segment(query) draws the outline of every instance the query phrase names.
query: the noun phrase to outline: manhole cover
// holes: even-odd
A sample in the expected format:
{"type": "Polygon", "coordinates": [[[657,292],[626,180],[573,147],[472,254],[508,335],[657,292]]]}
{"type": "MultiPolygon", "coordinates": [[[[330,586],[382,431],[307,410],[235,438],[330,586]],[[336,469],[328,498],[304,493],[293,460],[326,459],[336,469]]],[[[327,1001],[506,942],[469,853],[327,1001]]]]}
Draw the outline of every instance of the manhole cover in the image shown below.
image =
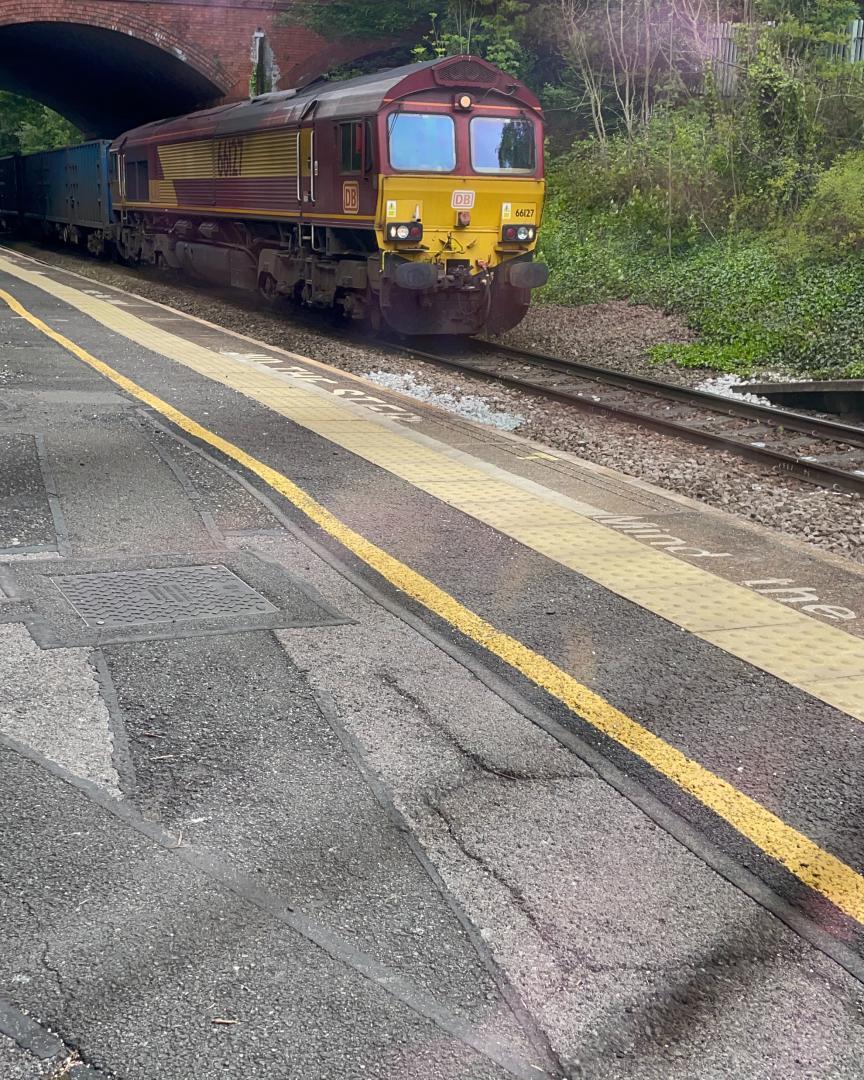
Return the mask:
{"type": "Polygon", "coordinates": [[[56,576],[50,580],[88,626],[102,628],[125,627],[150,623],[171,623],[213,618],[273,614],[279,612],[277,608],[224,565],[188,566],[56,576]]]}

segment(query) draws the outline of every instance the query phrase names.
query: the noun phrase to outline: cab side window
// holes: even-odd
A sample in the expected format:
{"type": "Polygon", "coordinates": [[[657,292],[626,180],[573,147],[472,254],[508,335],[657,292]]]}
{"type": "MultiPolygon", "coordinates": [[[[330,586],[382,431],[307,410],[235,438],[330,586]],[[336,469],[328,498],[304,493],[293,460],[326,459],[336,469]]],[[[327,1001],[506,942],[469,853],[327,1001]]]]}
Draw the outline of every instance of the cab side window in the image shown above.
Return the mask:
{"type": "Polygon", "coordinates": [[[342,173],[361,173],[363,164],[364,125],[360,122],[350,122],[339,125],[340,147],[340,164],[342,173]]]}
{"type": "Polygon", "coordinates": [[[109,181],[111,186],[113,198],[119,201],[121,194],[121,165],[120,154],[117,152],[111,152],[109,159],[109,181]]]}

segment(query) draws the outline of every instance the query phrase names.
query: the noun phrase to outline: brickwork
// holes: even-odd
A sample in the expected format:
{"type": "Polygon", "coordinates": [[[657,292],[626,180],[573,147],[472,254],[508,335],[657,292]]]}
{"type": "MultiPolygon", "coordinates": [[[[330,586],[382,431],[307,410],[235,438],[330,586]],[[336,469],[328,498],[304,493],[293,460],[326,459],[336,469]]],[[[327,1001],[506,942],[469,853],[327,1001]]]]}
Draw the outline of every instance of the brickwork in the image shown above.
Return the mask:
{"type": "Polygon", "coordinates": [[[247,97],[252,69],[252,44],[256,30],[265,31],[283,87],[290,87],[299,77],[324,71],[330,62],[359,55],[363,50],[351,43],[334,47],[302,28],[287,25],[279,18],[290,9],[290,0],[0,0],[0,27],[37,22],[71,23],[121,32],[154,45],[185,62],[213,84],[228,101],[247,97]]]}

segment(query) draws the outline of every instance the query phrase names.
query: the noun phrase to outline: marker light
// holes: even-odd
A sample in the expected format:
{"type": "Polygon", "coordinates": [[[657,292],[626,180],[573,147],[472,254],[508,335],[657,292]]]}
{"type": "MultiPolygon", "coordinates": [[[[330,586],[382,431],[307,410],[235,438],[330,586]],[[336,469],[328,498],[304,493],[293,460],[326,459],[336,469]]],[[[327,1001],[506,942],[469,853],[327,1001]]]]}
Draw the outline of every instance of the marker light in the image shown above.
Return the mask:
{"type": "Polygon", "coordinates": [[[387,239],[393,242],[419,242],[423,236],[423,228],[421,222],[412,222],[410,223],[390,223],[387,227],[387,239]]]}
{"type": "Polygon", "coordinates": [[[534,226],[527,226],[505,225],[502,231],[502,240],[507,243],[531,243],[535,238],[536,234],[536,230],[534,226]]]}
{"type": "Polygon", "coordinates": [[[462,111],[470,111],[473,105],[473,100],[470,94],[458,94],[455,99],[454,103],[456,108],[462,111]]]}
{"type": "Polygon", "coordinates": [[[471,213],[467,210],[462,210],[457,212],[457,225],[460,227],[466,227],[470,225],[471,221],[471,213]]]}

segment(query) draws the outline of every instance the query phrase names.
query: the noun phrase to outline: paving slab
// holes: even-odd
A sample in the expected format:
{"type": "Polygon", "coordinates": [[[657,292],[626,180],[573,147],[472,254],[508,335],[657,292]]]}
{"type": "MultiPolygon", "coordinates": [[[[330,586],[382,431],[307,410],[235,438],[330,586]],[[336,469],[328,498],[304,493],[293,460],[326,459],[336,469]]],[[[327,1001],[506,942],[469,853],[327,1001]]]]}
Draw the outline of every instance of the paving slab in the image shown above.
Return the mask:
{"type": "MultiPolygon", "coordinates": [[[[76,278],[4,261],[4,283],[42,318],[191,417],[215,439],[208,449],[20,321],[3,321],[0,440],[16,467],[0,490],[0,530],[26,505],[33,550],[0,554],[0,992],[81,1058],[77,1069],[122,1080],[232,1076],[464,1080],[535,1077],[859,1080],[864,1053],[861,985],[854,977],[860,927],[673,783],[548,698],[546,692],[386,580],[338,540],[351,527],[461,604],[730,783],[860,870],[861,719],[755,666],[713,640],[713,614],[768,612],[812,642],[848,640],[847,667],[857,654],[857,631],[824,611],[791,617],[804,604],[742,582],[776,558],[777,573],[812,584],[815,600],[858,608],[859,571],[628,479],[418,406],[350,377],[117,293],[75,290],[76,278]],[[221,566],[283,616],[293,597],[307,617],[259,625],[214,615],[203,633],[190,633],[190,589],[162,571],[221,566]],[[139,573],[142,603],[126,629],[90,606],[109,578],[139,573]],[[303,489],[293,503],[230,457],[225,439],[303,489]],[[300,511],[313,498],[342,524],[328,535],[300,511]],[[693,585],[710,579],[711,603],[693,585]]],[[[0,1076],[32,1067],[26,1051],[0,1043],[0,1076]]]]}
{"type": "Polygon", "coordinates": [[[470,1047],[456,1054],[458,1067],[455,1072],[452,1037],[290,928],[214,878],[196,871],[33,763],[0,748],[2,823],[3,922],[10,943],[0,958],[0,978],[21,1005],[44,1024],[64,1031],[64,1039],[96,1068],[130,1078],[196,1080],[220,1074],[298,1077],[400,1077],[403,1060],[427,1060],[431,1076],[499,1078],[507,1072],[479,1061],[470,1047]],[[41,857],[33,864],[29,844],[37,845],[41,857]]]}
{"type": "Polygon", "coordinates": [[[76,775],[100,784],[119,795],[119,778],[114,757],[114,738],[109,715],[88,650],[80,649],[55,650],[48,657],[36,644],[24,626],[19,623],[0,626],[0,731],[36,749],[46,757],[67,768],[76,775]]]}
{"type": "Polygon", "coordinates": [[[35,435],[9,434],[0,436],[0,550],[12,553],[19,551],[47,549],[55,546],[56,538],[41,467],[37,439],[35,435]]]}
{"type": "Polygon", "coordinates": [[[13,1040],[0,1034],[0,1074],[7,1080],[46,1080],[46,1070],[44,1062],[29,1052],[20,1048],[13,1040]]]}

